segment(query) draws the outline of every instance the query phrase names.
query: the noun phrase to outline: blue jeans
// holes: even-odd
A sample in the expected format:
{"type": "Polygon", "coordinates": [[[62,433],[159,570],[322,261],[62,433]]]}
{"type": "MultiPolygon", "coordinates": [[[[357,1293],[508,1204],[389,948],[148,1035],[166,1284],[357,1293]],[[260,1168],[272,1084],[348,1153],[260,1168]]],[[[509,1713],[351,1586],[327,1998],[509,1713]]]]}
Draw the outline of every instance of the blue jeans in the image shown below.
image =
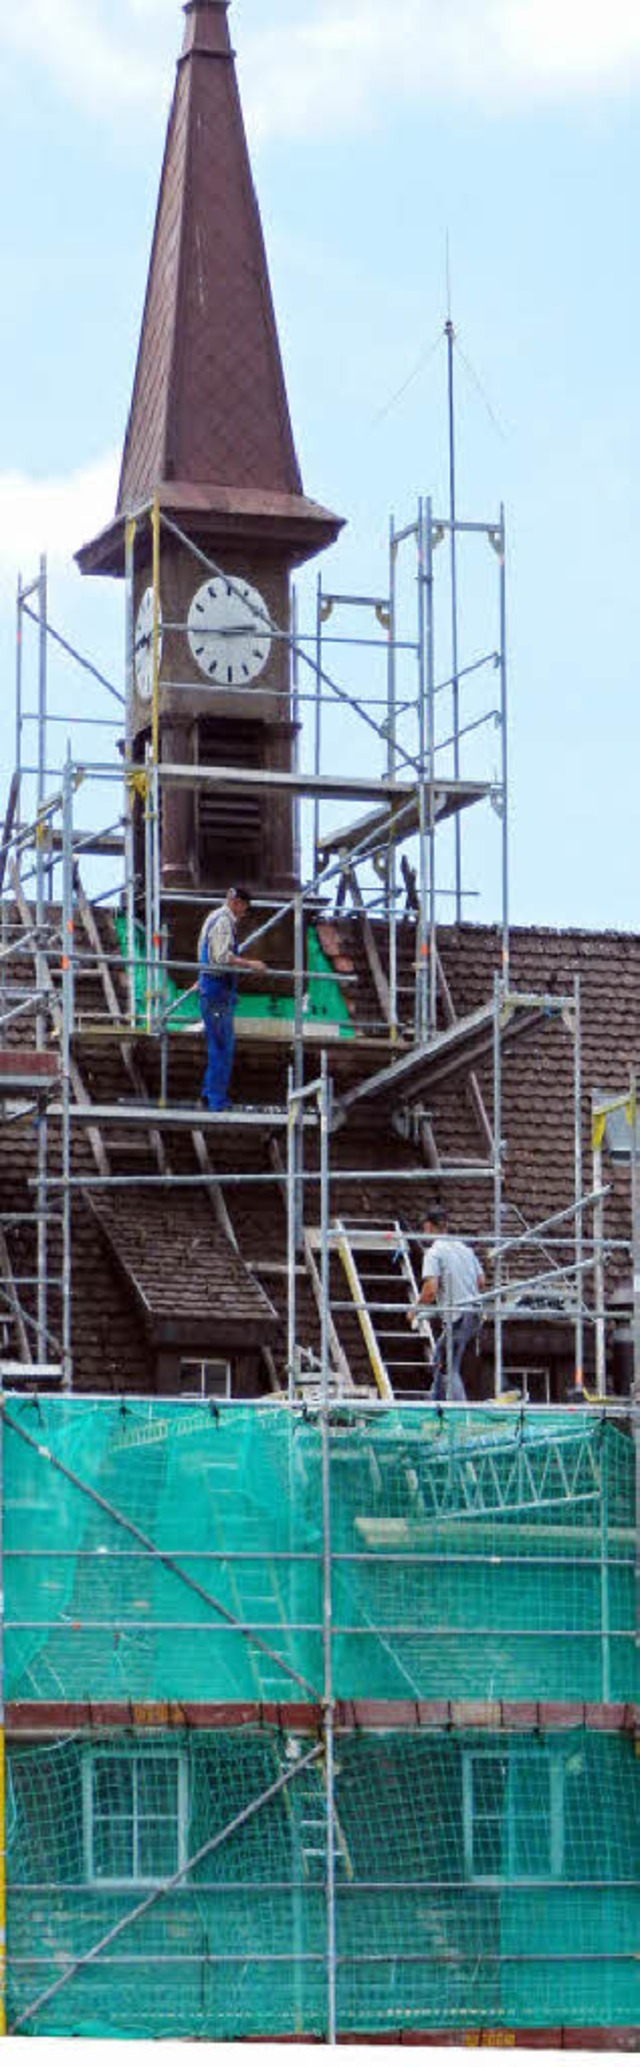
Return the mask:
{"type": "Polygon", "coordinates": [[[430,1393],[430,1399],[441,1401],[451,1400],[466,1401],[466,1394],[461,1374],[461,1361],[466,1348],[479,1332],[481,1316],[474,1308],[468,1308],[454,1320],[449,1332],[446,1323],[435,1347],[433,1361],[433,1380],[430,1393]],[[450,1331],[451,1338],[451,1373],[447,1384],[447,1340],[450,1331]]]}
{"type": "Polygon", "coordinates": [[[207,1061],[202,1087],[202,1096],[210,1110],[220,1110],[226,1107],[235,1046],[234,1013],[236,985],[223,979],[204,977],[199,984],[199,999],[207,1043],[207,1061]]]}

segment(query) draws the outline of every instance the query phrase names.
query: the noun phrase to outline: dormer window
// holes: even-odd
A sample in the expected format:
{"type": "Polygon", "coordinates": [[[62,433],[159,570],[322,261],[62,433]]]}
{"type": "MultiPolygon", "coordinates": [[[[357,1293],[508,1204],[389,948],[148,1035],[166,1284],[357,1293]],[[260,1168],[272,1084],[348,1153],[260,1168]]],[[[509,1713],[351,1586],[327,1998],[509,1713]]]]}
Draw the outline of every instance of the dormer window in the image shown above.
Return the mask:
{"type": "Polygon", "coordinates": [[[183,1396],[201,1399],[205,1398],[230,1399],[233,1392],[231,1363],[219,1358],[181,1358],[179,1369],[179,1394],[183,1396]]]}

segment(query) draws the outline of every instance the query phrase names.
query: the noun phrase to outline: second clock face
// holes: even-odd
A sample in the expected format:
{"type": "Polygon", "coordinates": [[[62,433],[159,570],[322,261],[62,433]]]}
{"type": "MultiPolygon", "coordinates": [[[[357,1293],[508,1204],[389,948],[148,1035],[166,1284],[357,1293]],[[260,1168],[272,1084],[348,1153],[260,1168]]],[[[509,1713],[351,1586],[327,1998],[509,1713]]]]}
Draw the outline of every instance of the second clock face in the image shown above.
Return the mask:
{"type": "Polygon", "coordinates": [[[199,668],[212,684],[223,689],[242,687],[251,683],[266,665],[272,644],[267,607],[259,592],[242,578],[211,576],[195,593],[188,612],[187,633],[190,651],[199,668]]]}
{"type": "MultiPolygon", "coordinates": [[[[135,680],[138,693],[142,700],[148,701],[152,695],[153,679],[154,591],[152,586],[147,586],[141,597],[136,619],[134,637],[134,652],[135,680]]],[[[162,659],[163,630],[161,609],[158,605],[158,670],[162,659]]]]}

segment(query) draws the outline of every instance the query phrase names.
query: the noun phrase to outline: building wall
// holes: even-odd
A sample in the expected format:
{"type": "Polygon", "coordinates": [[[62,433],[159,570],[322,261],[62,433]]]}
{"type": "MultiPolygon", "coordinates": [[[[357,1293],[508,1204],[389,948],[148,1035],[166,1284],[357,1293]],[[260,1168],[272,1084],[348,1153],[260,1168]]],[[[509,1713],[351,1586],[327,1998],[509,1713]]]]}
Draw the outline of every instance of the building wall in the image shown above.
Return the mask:
{"type": "MultiPolygon", "coordinates": [[[[324,1796],[321,1762],[296,1776],[295,1768],[314,1740],[257,1727],[236,1732],[136,1734],[15,1747],[10,1758],[9,1905],[10,2024],[34,2032],[229,2039],[290,2032],[327,2034],[324,1796]],[[181,1775],[180,1843],[167,1815],[167,1767],[181,1775]],[[102,1959],[71,1969],[116,1923],[123,1926],[102,1959]],[[126,1789],[134,1765],[139,1799],[136,1860],[130,1852],[134,1816],[126,1789]],[[100,1815],[108,1797],[111,1811],[106,1842],[100,1842],[100,1815]],[[57,1991],[38,2013],[27,2007],[52,1985],[57,1991]],[[159,1891],[181,1864],[186,1868],[179,1887],[159,1891]],[[230,1825],[250,1808],[248,1819],[225,1838],[230,1825]],[[276,1786],[280,1790],[261,1808],[258,1797],[276,1786]],[[107,1884],[116,1864],[123,1875],[119,1885],[107,1884]],[[63,1961],[71,1975],[59,1986],[63,1961]],[[144,1917],[133,1914],[151,1896],[144,1917]]],[[[342,2033],[632,2023],[637,2020],[637,1937],[640,1918],[633,1831],[640,1804],[640,1769],[628,1738],[577,1730],[538,1737],[470,1732],[341,1736],[337,1747],[335,1836],[338,2025],[342,2033]]]]}

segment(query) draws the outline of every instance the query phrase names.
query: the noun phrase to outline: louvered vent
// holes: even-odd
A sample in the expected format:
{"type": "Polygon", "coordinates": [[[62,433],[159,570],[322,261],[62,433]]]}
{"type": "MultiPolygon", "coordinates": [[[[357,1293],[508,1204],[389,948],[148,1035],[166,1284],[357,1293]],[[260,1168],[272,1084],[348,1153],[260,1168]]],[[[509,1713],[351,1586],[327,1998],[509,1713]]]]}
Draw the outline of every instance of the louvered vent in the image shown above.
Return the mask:
{"type": "MultiPolygon", "coordinates": [[[[200,878],[208,880],[227,880],[237,873],[251,884],[259,879],[261,870],[262,832],[262,805],[261,798],[235,793],[217,793],[214,787],[198,792],[197,848],[200,878]]],[[[233,724],[228,720],[202,719],[198,728],[198,760],[208,766],[219,765],[260,769],[264,766],[262,728],[251,722],[239,720],[233,724]]]]}

